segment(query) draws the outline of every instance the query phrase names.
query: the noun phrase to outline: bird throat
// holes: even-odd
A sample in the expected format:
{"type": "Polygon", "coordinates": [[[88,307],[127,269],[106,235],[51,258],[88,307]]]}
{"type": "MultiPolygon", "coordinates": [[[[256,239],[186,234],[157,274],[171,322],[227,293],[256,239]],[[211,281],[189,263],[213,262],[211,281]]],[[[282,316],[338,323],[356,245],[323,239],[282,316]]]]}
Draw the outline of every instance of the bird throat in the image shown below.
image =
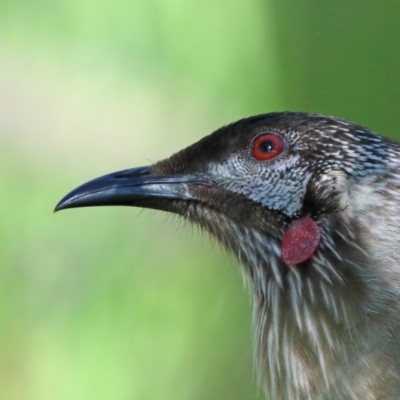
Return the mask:
{"type": "Polygon", "coordinates": [[[290,266],[295,266],[311,258],[318,247],[321,239],[321,233],[320,229],[314,220],[311,217],[307,216],[294,221],[293,221],[285,231],[283,237],[281,249],[283,261],[290,266]]]}

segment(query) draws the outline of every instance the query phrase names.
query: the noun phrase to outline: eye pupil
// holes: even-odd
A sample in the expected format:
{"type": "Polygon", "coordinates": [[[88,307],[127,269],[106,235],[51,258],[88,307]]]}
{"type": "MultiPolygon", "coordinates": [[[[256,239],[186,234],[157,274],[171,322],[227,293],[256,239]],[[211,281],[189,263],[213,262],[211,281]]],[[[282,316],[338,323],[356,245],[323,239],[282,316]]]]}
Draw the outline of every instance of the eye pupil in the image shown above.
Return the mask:
{"type": "Polygon", "coordinates": [[[257,160],[262,161],[266,161],[271,160],[280,155],[284,151],[285,147],[285,143],[283,139],[279,135],[270,133],[266,133],[259,136],[254,139],[253,143],[252,154],[257,160]]]}
{"type": "Polygon", "coordinates": [[[260,151],[261,151],[264,153],[271,153],[273,150],[275,146],[274,142],[271,140],[265,140],[261,142],[259,146],[260,151]]]}

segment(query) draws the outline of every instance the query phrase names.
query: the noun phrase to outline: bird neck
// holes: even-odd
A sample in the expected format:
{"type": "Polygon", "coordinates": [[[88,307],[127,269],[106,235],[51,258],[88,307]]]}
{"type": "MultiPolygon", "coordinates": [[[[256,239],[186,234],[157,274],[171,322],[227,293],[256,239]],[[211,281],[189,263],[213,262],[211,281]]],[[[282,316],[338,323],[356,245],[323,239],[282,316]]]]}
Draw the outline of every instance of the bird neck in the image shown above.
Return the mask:
{"type": "Polygon", "coordinates": [[[324,234],[318,251],[310,261],[296,267],[287,267],[281,260],[279,242],[255,230],[245,229],[241,232],[241,245],[237,255],[243,264],[252,284],[254,298],[255,356],[258,364],[259,378],[268,396],[273,399],[312,398],[343,399],[376,398],[371,396],[382,392],[380,376],[394,363],[382,362],[382,347],[392,347],[392,326],[381,327],[381,320],[398,321],[398,316],[390,316],[392,291],[378,271],[370,256],[358,222],[344,214],[320,220],[322,231],[330,234],[324,234]],[[362,387],[356,382],[364,382],[362,387]]]}
{"type": "Polygon", "coordinates": [[[400,359],[400,344],[396,339],[400,330],[400,286],[398,246],[398,228],[400,224],[400,205],[396,197],[400,190],[400,177],[390,171],[393,176],[368,178],[345,191],[349,195],[344,200],[344,211],[318,217],[318,224],[321,229],[321,241],[312,258],[296,267],[289,267],[282,262],[280,233],[277,228],[281,222],[277,213],[266,214],[254,207],[247,207],[245,202],[218,201],[214,208],[222,211],[217,213],[198,202],[189,203],[181,215],[209,231],[230,251],[234,253],[243,267],[244,277],[253,291],[254,303],[253,321],[256,360],[259,380],[269,399],[355,399],[397,398],[400,391],[400,359]],[[232,215],[231,208],[237,211],[232,215]]]}

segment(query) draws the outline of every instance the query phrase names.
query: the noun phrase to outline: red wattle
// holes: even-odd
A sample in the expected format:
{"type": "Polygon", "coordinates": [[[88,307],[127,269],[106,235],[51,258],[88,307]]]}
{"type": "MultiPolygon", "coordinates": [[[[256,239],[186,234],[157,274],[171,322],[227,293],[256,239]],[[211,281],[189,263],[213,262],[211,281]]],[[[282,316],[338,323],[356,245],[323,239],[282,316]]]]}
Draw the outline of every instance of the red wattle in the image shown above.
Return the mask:
{"type": "Polygon", "coordinates": [[[319,228],[315,221],[311,217],[307,216],[292,222],[289,227],[285,230],[283,238],[281,251],[283,260],[287,265],[292,266],[302,263],[312,257],[320,242],[321,238],[321,233],[319,228]]]}

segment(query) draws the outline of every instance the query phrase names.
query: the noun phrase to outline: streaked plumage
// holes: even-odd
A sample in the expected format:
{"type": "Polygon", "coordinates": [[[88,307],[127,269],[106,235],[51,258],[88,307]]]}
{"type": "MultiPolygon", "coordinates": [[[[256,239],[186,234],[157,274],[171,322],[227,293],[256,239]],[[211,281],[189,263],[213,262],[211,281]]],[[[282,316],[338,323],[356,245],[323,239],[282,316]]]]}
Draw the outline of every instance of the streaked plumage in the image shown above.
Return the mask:
{"type": "Polygon", "coordinates": [[[251,286],[254,302],[253,322],[256,360],[259,382],[269,399],[400,399],[400,259],[398,242],[400,238],[400,146],[358,125],[336,118],[312,114],[287,112],[267,114],[242,120],[222,128],[171,157],[146,168],[123,171],[88,183],[72,192],[61,201],[57,209],[96,205],[128,205],[158,209],[176,213],[211,232],[224,246],[236,255],[251,286]],[[282,258],[282,240],[293,221],[301,221],[303,217],[311,218],[318,226],[322,238],[312,257],[297,265],[286,265],[282,258]],[[255,139],[266,132],[278,136],[284,144],[284,151],[268,162],[255,159],[251,149],[255,139]]]}

